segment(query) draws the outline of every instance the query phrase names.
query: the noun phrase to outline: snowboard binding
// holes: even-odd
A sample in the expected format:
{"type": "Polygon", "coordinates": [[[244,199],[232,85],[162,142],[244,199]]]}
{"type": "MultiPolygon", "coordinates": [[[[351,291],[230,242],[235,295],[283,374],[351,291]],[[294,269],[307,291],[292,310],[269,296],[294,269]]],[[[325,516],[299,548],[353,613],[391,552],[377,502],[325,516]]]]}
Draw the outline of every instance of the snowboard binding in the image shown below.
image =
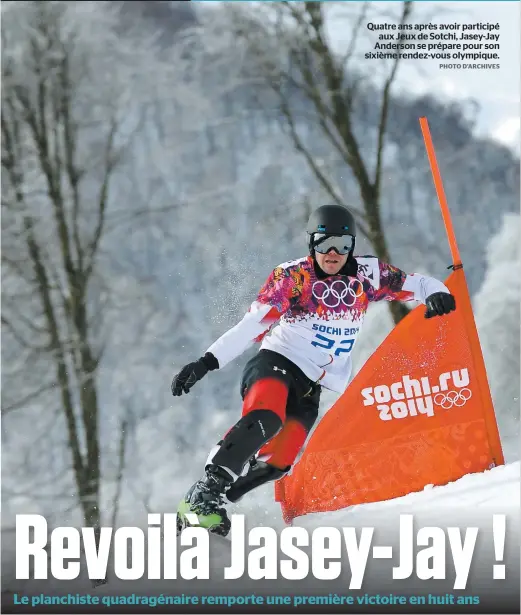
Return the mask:
{"type": "Polygon", "coordinates": [[[225,537],[229,534],[232,525],[225,508],[226,503],[236,503],[252,490],[266,483],[278,480],[288,473],[292,466],[280,470],[254,456],[249,459],[247,473],[241,476],[234,482],[230,475],[222,468],[212,464],[208,466],[204,477],[193,485],[180,503],[177,510],[177,535],[186,527],[202,527],[214,534],[225,537]]]}
{"type": "Polygon", "coordinates": [[[225,508],[224,495],[233,480],[228,473],[219,467],[210,465],[207,469],[204,477],[193,485],[180,503],[177,510],[177,531],[178,535],[185,527],[194,526],[203,527],[211,532],[225,537],[232,527],[225,508]]]}

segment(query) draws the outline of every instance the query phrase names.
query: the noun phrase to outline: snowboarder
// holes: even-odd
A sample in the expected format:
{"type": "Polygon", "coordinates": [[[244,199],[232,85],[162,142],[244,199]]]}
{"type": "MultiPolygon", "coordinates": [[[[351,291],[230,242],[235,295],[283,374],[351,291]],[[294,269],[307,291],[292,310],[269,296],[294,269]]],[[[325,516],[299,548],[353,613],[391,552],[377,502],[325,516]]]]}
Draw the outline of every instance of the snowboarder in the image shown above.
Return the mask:
{"type": "Polygon", "coordinates": [[[409,274],[372,256],[354,256],[356,223],[348,209],[335,205],[325,205],[312,212],[307,227],[309,255],[280,265],[273,270],[242,320],[213,343],[202,357],[184,367],[174,376],[171,389],[175,397],[187,392],[209,372],[223,367],[257,341],[261,343],[259,351],[245,366],[241,380],[242,416],[209,453],[202,478],[191,487],[178,507],[178,529],[187,524],[186,513],[196,513],[200,525],[218,534],[227,535],[231,526],[225,507],[260,485],[279,479],[289,472],[317,419],[322,386],[339,394],[345,391],[352,371],[351,357],[369,303],[382,300],[419,301],[426,305],[425,317],[442,316],[455,310],[455,298],[441,281],[419,274],[409,274]]]}

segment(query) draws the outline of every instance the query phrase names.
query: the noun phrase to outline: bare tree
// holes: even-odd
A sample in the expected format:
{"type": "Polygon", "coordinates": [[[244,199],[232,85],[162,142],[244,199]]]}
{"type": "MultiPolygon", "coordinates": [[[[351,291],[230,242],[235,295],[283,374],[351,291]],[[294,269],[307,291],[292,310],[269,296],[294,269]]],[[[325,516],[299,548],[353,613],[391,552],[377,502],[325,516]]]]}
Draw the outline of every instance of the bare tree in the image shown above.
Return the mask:
{"type": "MultiPolygon", "coordinates": [[[[324,191],[334,203],[348,205],[355,214],[361,233],[369,240],[380,260],[390,261],[390,253],[382,223],[381,211],[385,148],[392,88],[401,58],[401,50],[393,50],[395,56],[386,64],[388,71],[377,85],[353,65],[368,20],[366,3],[343,22],[349,31],[347,49],[341,53],[336,52],[328,37],[324,2],[284,2],[270,4],[263,8],[224,4],[224,19],[230,24],[235,42],[240,40],[245,51],[242,71],[262,89],[268,86],[276,97],[264,102],[270,105],[274,104],[283,118],[285,128],[295,148],[303,157],[324,191]],[[346,168],[355,180],[360,197],[361,208],[354,207],[339,188],[337,178],[345,174],[346,168]],[[373,115],[374,130],[369,134],[361,134],[357,125],[362,114],[373,115]]],[[[411,15],[412,3],[407,1],[402,4],[396,27],[398,32],[403,31],[411,15]]],[[[394,321],[398,322],[410,311],[403,303],[391,302],[390,308],[394,321]]]]}
{"type": "MultiPolygon", "coordinates": [[[[114,208],[114,189],[123,185],[118,173],[143,122],[142,97],[158,95],[158,83],[168,83],[167,73],[158,74],[168,63],[155,61],[154,41],[149,37],[128,38],[117,36],[117,13],[99,3],[40,2],[10,3],[2,11],[2,219],[3,303],[2,316],[4,381],[8,384],[3,400],[3,416],[21,408],[40,412],[34,418],[34,429],[45,418],[44,433],[33,434],[40,439],[48,435],[48,449],[60,449],[60,436],[52,434],[58,424],[64,424],[71,471],[60,465],[51,474],[56,482],[69,475],[75,486],[74,495],[86,525],[100,527],[101,444],[99,367],[110,335],[107,317],[117,300],[103,276],[111,241],[107,233],[110,210],[114,208]]],[[[121,440],[117,453],[117,485],[123,473],[127,423],[123,422],[121,440]]]]}

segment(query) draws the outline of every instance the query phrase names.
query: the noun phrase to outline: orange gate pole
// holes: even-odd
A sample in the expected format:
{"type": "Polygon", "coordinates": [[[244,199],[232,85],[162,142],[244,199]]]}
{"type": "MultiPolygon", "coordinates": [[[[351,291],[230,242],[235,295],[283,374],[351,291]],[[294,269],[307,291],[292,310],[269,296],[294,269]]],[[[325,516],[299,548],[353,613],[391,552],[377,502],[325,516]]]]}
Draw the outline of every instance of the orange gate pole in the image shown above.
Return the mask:
{"type": "Polygon", "coordinates": [[[453,263],[452,267],[461,277],[462,291],[457,309],[462,309],[464,314],[464,320],[476,370],[480,392],[485,403],[485,420],[489,442],[493,458],[496,465],[504,465],[504,459],[498,427],[488,381],[486,369],[467,285],[447,201],[445,194],[427,118],[422,116],[419,120],[431,169],[432,175],[446,230],[451,251],[453,263]]]}

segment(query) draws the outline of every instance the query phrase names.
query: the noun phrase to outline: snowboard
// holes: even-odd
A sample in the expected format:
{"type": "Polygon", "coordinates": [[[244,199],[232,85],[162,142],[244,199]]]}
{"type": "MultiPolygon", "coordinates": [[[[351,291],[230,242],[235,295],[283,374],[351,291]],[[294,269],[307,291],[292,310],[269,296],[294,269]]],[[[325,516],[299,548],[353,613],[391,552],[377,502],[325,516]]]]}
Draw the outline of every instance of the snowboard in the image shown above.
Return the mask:
{"type": "MultiPolygon", "coordinates": [[[[198,522],[197,515],[194,513],[186,513],[183,519],[178,513],[177,518],[177,536],[179,536],[184,528],[189,527],[201,527],[198,522]]],[[[229,534],[225,535],[220,534],[212,531],[208,528],[203,528],[207,530],[210,535],[211,539],[216,539],[220,541],[223,541],[229,545],[231,544],[231,539],[229,534]]]]}

